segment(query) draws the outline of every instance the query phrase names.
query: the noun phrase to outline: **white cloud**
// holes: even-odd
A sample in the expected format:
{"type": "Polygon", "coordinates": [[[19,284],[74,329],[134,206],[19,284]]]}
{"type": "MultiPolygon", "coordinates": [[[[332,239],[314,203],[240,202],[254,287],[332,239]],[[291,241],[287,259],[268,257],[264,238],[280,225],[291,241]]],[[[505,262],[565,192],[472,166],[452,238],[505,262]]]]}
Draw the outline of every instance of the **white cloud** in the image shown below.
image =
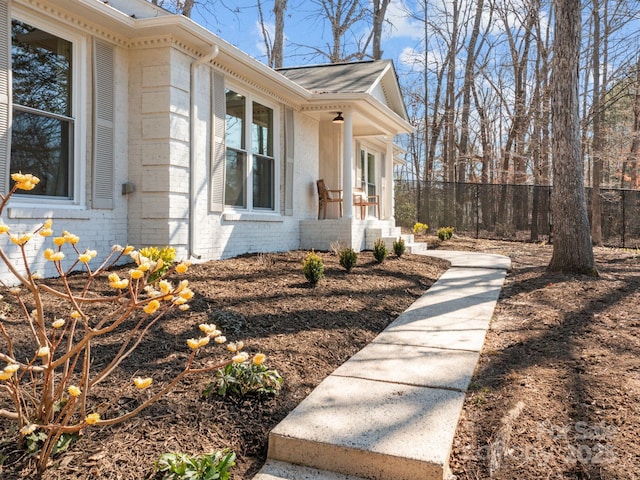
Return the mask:
{"type": "Polygon", "coordinates": [[[424,37],[424,25],[419,19],[411,18],[410,10],[405,4],[403,0],[395,1],[390,3],[387,9],[386,16],[385,38],[388,39],[403,37],[418,40],[424,37]]]}

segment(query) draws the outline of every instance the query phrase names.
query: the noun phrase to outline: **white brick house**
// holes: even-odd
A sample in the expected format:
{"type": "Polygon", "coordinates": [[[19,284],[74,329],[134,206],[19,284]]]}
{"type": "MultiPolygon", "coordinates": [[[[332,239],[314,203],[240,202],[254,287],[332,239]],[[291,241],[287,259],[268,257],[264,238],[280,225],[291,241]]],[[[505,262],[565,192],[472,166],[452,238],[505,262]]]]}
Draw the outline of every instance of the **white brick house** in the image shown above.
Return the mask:
{"type": "MultiPolygon", "coordinates": [[[[11,198],[3,220],[15,232],[32,231],[47,218],[54,218],[54,232],[66,229],[80,236],[82,246],[106,253],[113,244],[175,246],[179,257],[203,260],[224,258],[244,253],[307,248],[325,249],[336,239],[362,250],[384,231],[394,231],[392,167],[397,151],[392,138],[397,134],[411,131],[393,65],[386,61],[272,70],[185,17],[173,15],[142,0],[0,0],[0,189],[5,192],[11,187],[10,173],[21,171],[43,178],[37,190],[11,198]],[[344,215],[339,219],[337,205],[329,205],[327,220],[318,220],[317,179],[324,178],[330,188],[344,190],[344,215]],[[369,214],[362,220],[351,202],[354,186],[380,196],[381,219],[369,214]],[[331,122],[340,112],[344,118],[342,125],[331,122]]],[[[42,241],[29,243],[28,253],[33,268],[49,275],[41,252],[49,245],[42,241]]],[[[19,253],[7,246],[10,256],[19,253]]]]}

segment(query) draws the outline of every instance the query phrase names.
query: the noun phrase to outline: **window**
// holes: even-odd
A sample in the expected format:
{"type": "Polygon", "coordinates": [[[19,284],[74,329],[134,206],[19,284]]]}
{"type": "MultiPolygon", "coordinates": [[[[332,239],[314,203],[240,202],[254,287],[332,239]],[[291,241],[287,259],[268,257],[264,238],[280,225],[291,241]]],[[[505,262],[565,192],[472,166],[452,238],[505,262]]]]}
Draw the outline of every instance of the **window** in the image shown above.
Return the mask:
{"type": "Polygon", "coordinates": [[[37,187],[27,194],[69,199],[73,197],[74,167],[73,159],[74,145],[73,90],[73,43],[19,20],[12,20],[11,30],[12,46],[11,52],[12,70],[12,104],[13,112],[11,147],[10,171],[34,174],[41,180],[37,187]]]}
{"type": "Polygon", "coordinates": [[[275,207],[275,185],[276,171],[274,145],[274,110],[230,89],[225,89],[226,103],[226,129],[225,136],[226,146],[225,179],[225,205],[254,210],[264,210],[273,211],[275,207]],[[247,129],[249,118],[252,124],[247,129]]]}

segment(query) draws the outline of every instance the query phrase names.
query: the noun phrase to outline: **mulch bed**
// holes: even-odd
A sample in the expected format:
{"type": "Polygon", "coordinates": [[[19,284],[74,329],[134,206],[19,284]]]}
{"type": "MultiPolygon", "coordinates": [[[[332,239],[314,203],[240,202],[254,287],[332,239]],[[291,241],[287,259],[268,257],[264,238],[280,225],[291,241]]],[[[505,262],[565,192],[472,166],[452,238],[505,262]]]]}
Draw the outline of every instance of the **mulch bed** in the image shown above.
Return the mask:
{"type": "MultiPolygon", "coordinates": [[[[199,336],[198,324],[215,322],[230,340],[244,340],[248,353],[264,352],[267,356],[266,366],[278,370],[284,379],[282,393],[274,398],[227,399],[214,396],[203,397],[202,393],[211,380],[211,374],[188,377],[158,402],[130,421],[111,427],[85,429],[80,439],[67,451],[56,456],[43,479],[131,479],[154,478],[153,464],[162,453],[182,452],[194,455],[230,448],[237,454],[237,465],[232,470],[234,480],[251,479],[265,461],[268,432],[335,369],[369,342],[429,287],[447,268],[447,262],[410,254],[399,258],[392,255],[382,264],[377,264],[370,252],[359,253],[358,264],[350,274],[339,266],[337,257],[330,253],[320,253],[325,263],[325,276],[316,287],[311,287],[302,274],[301,265],[307,252],[284,253],[252,255],[195,265],[185,275],[196,295],[188,312],[169,315],[154,328],[136,350],[109,379],[95,388],[92,394],[105,401],[110,400],[121,385],[130,382],[133,376],[153,376],[155,387],[171,380],[182,368],[189,351],[185,339],[199,336]]],[[[0,419],[0,479],[34,478],[34,461],[17,448],[10,423],[0,419]]],[[[103,364],[126,332],[121,330],[92,349],[96,365],[103,364]]],[[[9,305],[5,326],[16,339],[30,335],[9,305]]],[[[202,364],[229,357],[224,348],[213,343],[198,355],[202,364]]],[[[131,411],[140,400],[132,393],[122,397],[115,406],[119,412],[131,411]]],[[[69,311],[68,307],[51,302],[50,309],[59,312],[69,311]]],[[[0,396],[0,407],[6,405],[0,396]]]]}

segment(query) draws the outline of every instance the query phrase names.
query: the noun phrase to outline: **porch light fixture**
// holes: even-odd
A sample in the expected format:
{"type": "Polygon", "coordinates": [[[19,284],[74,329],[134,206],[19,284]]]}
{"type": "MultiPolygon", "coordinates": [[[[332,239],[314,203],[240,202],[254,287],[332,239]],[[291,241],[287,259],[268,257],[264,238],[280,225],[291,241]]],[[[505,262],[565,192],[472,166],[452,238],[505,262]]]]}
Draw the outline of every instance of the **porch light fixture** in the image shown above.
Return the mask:
{"type": "Polygon", "coordinates": [[[338,113],[337,116],[331,121],[335,124],[340,124],[344,123],[344,119],[341,114],[343,112],[336,112],[338,113]]]}

